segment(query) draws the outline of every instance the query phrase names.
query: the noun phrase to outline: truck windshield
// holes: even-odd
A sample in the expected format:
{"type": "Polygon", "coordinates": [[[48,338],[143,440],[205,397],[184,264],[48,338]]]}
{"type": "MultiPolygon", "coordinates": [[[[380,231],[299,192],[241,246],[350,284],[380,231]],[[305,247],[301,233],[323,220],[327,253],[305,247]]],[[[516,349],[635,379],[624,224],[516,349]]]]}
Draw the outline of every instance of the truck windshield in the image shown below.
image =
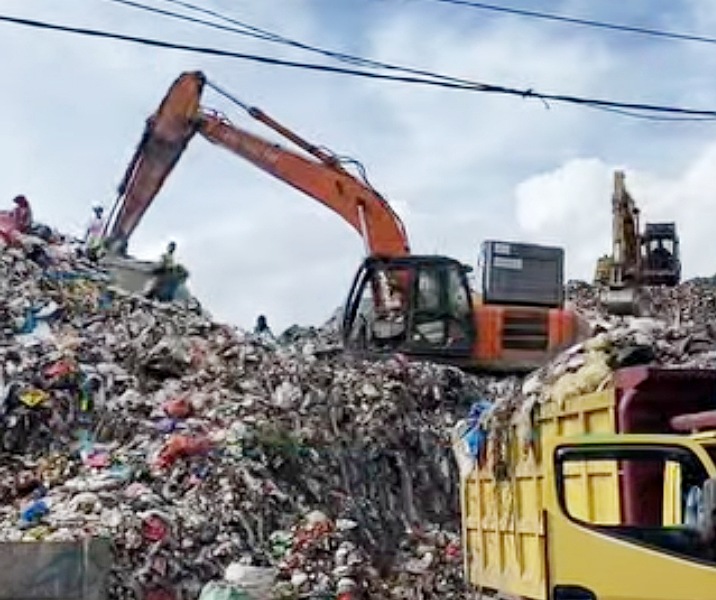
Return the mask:
{"type": "MultiPolygon", "coordinates": [[[[707,542],[699,526],[704,484],[709,476],[706,467],[697,456],[687,449],[679,446],[643,445],[563,449],[558,457],[556,467],[558,491],[563,512],[573,520],[604,533],[621,539],[671,552],[687,558],[716,562],[716,549],[711,542],[707,542]]],[[[708,448],[712,460],[716,454],[716,446],[708,448]]]]}

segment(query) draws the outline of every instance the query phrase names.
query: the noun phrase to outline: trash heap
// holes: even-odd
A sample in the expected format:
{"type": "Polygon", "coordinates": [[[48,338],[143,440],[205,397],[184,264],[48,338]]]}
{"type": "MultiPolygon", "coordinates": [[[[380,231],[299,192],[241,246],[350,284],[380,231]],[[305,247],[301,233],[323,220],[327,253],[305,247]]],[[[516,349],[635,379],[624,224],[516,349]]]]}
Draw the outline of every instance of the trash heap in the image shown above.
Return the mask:
{"type": "MultiPolygon", "coordinates": [[[[672,287],[652,287],[644,290],[650,316],[669,323],[702,326],[713,320],[716,310],[716,278],[696,278],[672,287]]],[[[609,318],[599,301],[599,289],[583,281],[572,280],[567,283],[566,300],[589,319],[598,320],[617,321],[613,316],[609,318]]]]}
{"type": "Polygon", "coordinates": [[[294,335],[277,347],[175,305],[153,303],[111,287],[107,274],[78,258],[69,242],[22,238],[21,245],[0,251],[0,355],[2,394],[0,398],[0,541],[65,541],[107,535],[114,549],[109,599],[165,600],[205,598],[463,598],[459,529],[458,474],[450,449],[449,430],[477,399],[498,396],[509,381],[469,377],[454,368],[404,362],[400,357],[380,363],[354,362],[335,356],[319,358],[313,342],[294,335]]]}
{"type": "Polygon", "coordinates": [[[521,417],[527,436],[533,407],[548,397],[563,399],[607,385],[613,369],[631,364],[714,365],[716,341],[710,322],[716,294],[706,283],[692,282],[660,293],[661,319],[604,319],[590,285],[571,285],[571,301],[594,314],[594,336],[525,379],[470,377],[454,368],[406,361],[400,356],[378,363],[350,360],[334,352],[335,327],[288,330],[275,343],[211,321],[204,313],[174,304],[158,304],[113,288],[106,273],[79,258],[71,244],[55,236],[48,241],[25,236],[18,246],[0,248],[0,541],[63,541],[102,537],[110,539],[114,556],[109,583],[110,600],[239,600],[249,598],[401,599],[424,598],[459,599],[469,597],[463,583],[459,517],[459,471],[452,454],[453,428],[466,415],[489,422],[491,435],[499,435],[508,421],[521,417]]]}

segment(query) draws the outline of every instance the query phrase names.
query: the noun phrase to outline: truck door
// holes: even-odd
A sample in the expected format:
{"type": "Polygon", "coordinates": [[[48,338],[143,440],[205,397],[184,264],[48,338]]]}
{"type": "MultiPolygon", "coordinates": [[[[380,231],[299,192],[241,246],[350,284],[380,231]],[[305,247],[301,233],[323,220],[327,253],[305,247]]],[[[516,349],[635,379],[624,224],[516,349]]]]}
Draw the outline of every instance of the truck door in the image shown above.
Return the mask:
{"type": "Polygon", "coordinates": [[[545,499],[547,580],[546,597],[550,600],[714,600],[716,596],[716,556],[712,522],[709,518],[694,524],[693,488],[705,489],[712,485],[716,470],[713,463],[703,448],[694,442],[673,436],[631,435],[600,436],[596,441],[589,438],[562,438],[554,441],[545,457],[546,492],[545,499]],[[683,504],[678,510],[668,507],[674,496],[674,471],[679,471],[680,499],[683,504]],[[684,515],[681,523],[674,524],[674,515],[684,515]]]}

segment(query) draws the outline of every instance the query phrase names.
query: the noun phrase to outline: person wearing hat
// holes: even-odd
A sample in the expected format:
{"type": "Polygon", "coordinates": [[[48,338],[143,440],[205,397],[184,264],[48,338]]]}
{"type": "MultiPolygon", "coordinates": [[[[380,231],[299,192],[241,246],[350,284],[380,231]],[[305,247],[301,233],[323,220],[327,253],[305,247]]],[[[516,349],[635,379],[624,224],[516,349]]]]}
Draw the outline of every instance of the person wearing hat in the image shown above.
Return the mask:
{"type": "Polygon", "coordinates": [[[87,228],[85,235],[85,251],[87,255],[91,260],[96,261],[99,257],[102,246],[104,226],[105,225],[103,216],[104,210],[102,206],[97,205],[93,207],[93,216],[87,228]]]}
{"type": "Polygon", "coordinates": [[[175,259],[176,243],[172,240],[167,246],[166,250],[162,255],[159,263],[152,272],[153,277],[150,283],[149,288],[145,295],[150,299],[157,299],[161,301],[172,301],[176,294],[178,288],[188,277],[188,273],[184,267],[176,264],[175,259]]]}
{"type": "Polygon", "coordinates": [[[18,230],[22,233],[28,233],[32,225],[32,211],[29,202],[24,195],[18,195],[13,200],[15,207],[11,212],[13,218],[16,224],[18,230]]]}
{"type": "Polygon", "coordinates": [[[174,257],[176,249],[176,242],[170,241],[165,252],[161,257],[161,264],[160,268],[165,271],[169,271],[174,268],[175,264],[175,259],[174,257]]]}

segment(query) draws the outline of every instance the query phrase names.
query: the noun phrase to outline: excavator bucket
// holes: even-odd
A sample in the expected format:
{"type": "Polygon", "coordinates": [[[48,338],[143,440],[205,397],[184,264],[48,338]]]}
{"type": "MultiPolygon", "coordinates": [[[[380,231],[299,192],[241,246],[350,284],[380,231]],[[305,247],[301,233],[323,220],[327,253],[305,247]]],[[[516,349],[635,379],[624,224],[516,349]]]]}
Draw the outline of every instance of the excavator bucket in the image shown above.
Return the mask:
{"type": "Polygon", "coordinates": [[[619,289],[611,289],[605,290],[602,300],[603,305],[609,314],[620,316],[646,316],[649,312],[648,301],[639,287],[626,287],[619,289]]]}

